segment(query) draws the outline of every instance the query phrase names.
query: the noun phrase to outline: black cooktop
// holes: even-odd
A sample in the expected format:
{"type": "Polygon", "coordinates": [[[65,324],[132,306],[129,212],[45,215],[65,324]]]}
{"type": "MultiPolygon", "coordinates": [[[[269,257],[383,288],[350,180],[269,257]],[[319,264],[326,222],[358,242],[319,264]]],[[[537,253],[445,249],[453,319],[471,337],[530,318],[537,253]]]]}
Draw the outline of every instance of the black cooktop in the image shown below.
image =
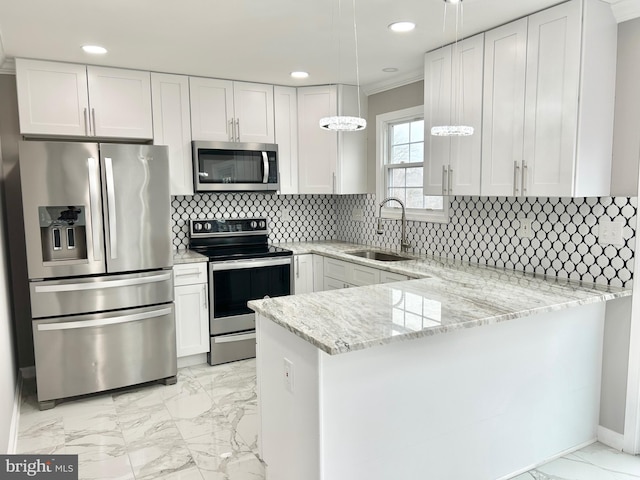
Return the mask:
{"type": "Polygon", "coordinates": [[[190,221],[190,249],[208,257],[210,261],[220,261],[274,257],[290,256],[294,254],[289,250],[274,246],[268,243],[268,227],[266,218],[245,218],[243,219],[196,219],[190,221]]]}
{"type": "Polygon", "coordinates": [[[208,257],[210,261],[222,261],[231,260],[250,259],[270,257],[292,256],[294,252],[268,244],[260,244],[258,245],[246,245],[202,246],[191,246],[191,249],[199,253],[208,257]]]}

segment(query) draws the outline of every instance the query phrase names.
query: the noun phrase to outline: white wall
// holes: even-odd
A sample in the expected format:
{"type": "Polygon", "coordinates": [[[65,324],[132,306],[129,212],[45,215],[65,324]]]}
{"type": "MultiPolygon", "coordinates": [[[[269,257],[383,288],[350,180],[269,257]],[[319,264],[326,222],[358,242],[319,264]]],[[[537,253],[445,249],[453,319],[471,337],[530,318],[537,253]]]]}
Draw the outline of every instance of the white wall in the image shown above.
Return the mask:
{"type": "MultiPolygon", "coordinates": [[[[10,277],[7,260],[8,252],[5,231],[4,182],[0,182],[0,452],[4,453],[8,451],[13,410],[17,368],[14,353],[14,346],[10,300],[10,277]]],[[[2,160],[2,152],[0,144],[0,165],[2,160]]]]}

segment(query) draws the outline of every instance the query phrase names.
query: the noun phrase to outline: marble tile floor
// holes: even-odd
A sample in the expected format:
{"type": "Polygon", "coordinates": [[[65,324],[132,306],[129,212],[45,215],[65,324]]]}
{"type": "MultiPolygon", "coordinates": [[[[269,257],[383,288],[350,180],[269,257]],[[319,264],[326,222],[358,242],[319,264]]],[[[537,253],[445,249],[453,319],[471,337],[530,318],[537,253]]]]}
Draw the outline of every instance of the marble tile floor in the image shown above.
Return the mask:
{"type": "MultiPolygon", "coordinates": [[[[17,453],[79,454],[79,478],[85,480],[99,479],[138,480],[265,480],[264,466],[257,457],[257,400],[255,386],[255,359],[213,367],[206,364],[179,369],[177,385],[150,384],[63,402],[51,410],[39,411],[35,394],[35,380],[25,381],[21,407],[17,453]]],[[[621,480],[640,479],[640,458],[618,452],[597,442],[578,451],[517,476],[512,480],[621,480]]]]}

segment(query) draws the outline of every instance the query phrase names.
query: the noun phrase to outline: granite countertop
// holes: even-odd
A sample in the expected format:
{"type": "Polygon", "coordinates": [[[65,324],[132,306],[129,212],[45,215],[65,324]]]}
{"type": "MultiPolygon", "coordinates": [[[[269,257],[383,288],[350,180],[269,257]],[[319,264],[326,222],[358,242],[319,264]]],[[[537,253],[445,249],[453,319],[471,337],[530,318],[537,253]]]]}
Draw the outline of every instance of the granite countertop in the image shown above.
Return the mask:
{"type": "Polygon", "coordinates": [[[412,255],[410,260],[395,262],[383,262],[355,257],[344,252],[376,248],[341,242],[305,242],[301,243],[282,243],[277,245],[291,250],[296,254],[314,253],[409,276],[414,280],[251,301],[249,307],[327,353],[333,355],[398,341],[445,333],[460,329],[492,324],[546,312],[554,311],[631,295],[631,289],[603,286],[490,267],[486,267],[444,258],[412,255]]]}
{"type": "Polygon", "coordinates": [[[181,264],[195,263],[204,262],[208,262],[208,257],[191,250],[178,250],[174,252],[173,257],[174,265],[181,264]]]}

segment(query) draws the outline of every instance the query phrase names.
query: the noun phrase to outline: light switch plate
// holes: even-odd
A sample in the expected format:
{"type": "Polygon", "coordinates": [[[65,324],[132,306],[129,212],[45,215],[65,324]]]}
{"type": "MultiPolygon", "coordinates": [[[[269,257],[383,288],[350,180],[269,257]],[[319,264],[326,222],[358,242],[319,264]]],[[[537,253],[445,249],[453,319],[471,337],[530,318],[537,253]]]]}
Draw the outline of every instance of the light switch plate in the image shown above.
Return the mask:
{"type": "Polygon", "coordinates": [[[608,245],[623,246],[624,244],[623,231],[624,223],[620,221],[611,221],[611,220],[603,218],[599,220],[598,227],[598,243],[602,245],[608,245]]]}
{"type": "Polygon", "coordinates": [[[288,359],[284,357],[284,369],[283,373],[284,373],[285,386],[288,391],[292,393],[294,392],[294,367],[292,362],[288,359]]]}

